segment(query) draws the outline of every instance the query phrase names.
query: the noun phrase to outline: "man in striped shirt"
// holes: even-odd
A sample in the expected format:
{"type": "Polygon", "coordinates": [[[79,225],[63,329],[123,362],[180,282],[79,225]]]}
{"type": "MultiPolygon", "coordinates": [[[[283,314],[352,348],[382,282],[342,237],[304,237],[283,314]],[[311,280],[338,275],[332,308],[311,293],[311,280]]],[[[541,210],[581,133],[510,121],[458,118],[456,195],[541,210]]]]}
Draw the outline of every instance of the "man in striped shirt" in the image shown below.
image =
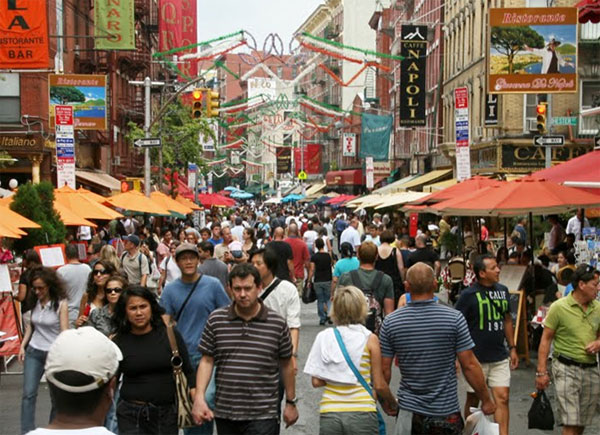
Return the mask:
{"type": "Polygon", "coordinates": [[[296,407],[295,380],[292,359],[292,345],[288,326],[283,318],[265,306],[259,297],[262,287],[258,270],[250,264],[244,263],[234,266],[228,278],[234,301],[230,306],[215,310],[210,316],[205,326],[199,348],[203,355],[197,374],[197,384],[193,412],[197,424],[216,419],[218,434],[269,435],[279,434],[278,389],[280,370],[285,388],[286,405],[282,415],[287,427],[292,425],[299,419],[296,407]],[[204,398],[204,393],[214,367],[216,367],[216,398],[214,411],[209,408],[204,398]]]}
{"type": "Polygon", "coordinates": [[[436,284],[433,268],[420,262],[407,269],[407,290],[411,296],[411,302],[386,317],[380,331],[383,370],[385,379],[389,384],[393,357],[397,356],[401,374],[401,381],[398,393],[399,410],[396,431],[397,435],[416,433],[435,433],[462,434],[463,424],[457,390],[455,361],[457,356],[467,381],[472,386],[481,402],[484,414],[493,414],[496,407],[490,396],[479,364],[472,351],[474,346],[465,319],[458,310],[436,303],[433,294],[436,284]]]}

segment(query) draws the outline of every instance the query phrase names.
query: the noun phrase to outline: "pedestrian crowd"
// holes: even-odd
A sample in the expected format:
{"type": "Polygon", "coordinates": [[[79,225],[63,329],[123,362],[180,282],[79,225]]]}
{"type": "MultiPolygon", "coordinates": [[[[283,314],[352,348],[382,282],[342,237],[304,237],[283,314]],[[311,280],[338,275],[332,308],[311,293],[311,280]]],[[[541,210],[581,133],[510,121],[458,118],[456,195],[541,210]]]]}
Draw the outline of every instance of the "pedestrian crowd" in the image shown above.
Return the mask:
{"type": "Polygon", "coordinates": [[[95,231],[80,227],[77,238],[88,242],[88,258],[83,262],[76,244],[65,245],[66,264],[56,269],[43,267],[35,250],[25,252],[17,297],[21,304],[25,329],[19,358],[24,362],[21,431],[34,434],[176,434],[181,424],[182,393],[174,375],[174,367],[187,379],[194,425],[184,428],[190,434],[239,434],[279,434],[282,422],[287,428],[298,420],[296,381],[299,369],[309,376],[313,387],[324,389],[319,406],[319,434],[382,434],[382,412],[396,417],[395,434],[461,434],[472,408],[479,408],[498,424],[500,435],[509,434],[509,400],[511,373],[519,364],[509,289],[500,282],[500,269],[506,265],[525,265],[524,289],[531,306],[543,292],[539,333],[539,351],[535,385],[538,390],[548,389],[551,378],[556,387],[557,408],[564,434],[581,434],[592,422],[600,404],[600,304],[598,297],[600,271],[590,266],[575,264],[575,243],[587,223],[578,212],[563,231],[557,216],[549,216],[550,236],[541,256],[533,262],[533,242],[526,232],[527,219],[519,219],[505,246],[495,250],[484,220],[460,226],[448,216],[417,228],[416,237],[409,237],[409,224],[389,215],[332,213],[324,215],[317,209],[242,206],[225,214],[215,211],[202,217],[202,221],[124,218],[106,223],[95,231]],[[299,347],[301,305],[315,299],[319,325],[323,326],[309,349],[299,347]],[[35,428],[36,399],[43,375],[50,385],[52,408],[48,428],[35,428]],[[461,411],[457,385],[459,376],[467,383],[465,406],[461,411]],[[401,373],[400,385],[395,395],[389,387],[394,367],[401,373]],[[459,254],[456,243],[471,252],[466,262],[459,254]],[[298,367],[299,352],[307,357],[304,367],[298,367]],[[457,280],[453,264],[464,267],[457,280]]]}

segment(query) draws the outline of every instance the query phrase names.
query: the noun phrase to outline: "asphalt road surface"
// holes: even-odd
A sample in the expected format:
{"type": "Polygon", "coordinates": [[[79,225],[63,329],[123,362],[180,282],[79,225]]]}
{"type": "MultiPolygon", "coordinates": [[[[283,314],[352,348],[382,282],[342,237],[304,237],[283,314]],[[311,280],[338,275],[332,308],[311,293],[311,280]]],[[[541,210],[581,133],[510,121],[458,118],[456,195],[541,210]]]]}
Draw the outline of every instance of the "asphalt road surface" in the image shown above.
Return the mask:
{"type": "MultiPolygon", "coordinates": [[[[299,373],[297,379],[297,395],[299,399],[298,407],[300,416],[298,422],[293,426],[287,429],[282,429],[281,433],[287,435],[317,435],[319,428],[319,416],[318,412],[321,390],[313,388],[310,383],[310,377],[301,373],[311,346],[316,334],[324,328],[318,325],[318,318],[316,312],[316,303],[302,306],[302,325],[300,337],[299,362],[299,373]]],[[[510,406],[510,433],[515,435],[528,434],[560,434],[559,428],[555,427],[554,431],[527,430],[527,413],[531,405],[530,393],[534,390],[535,359],[529,367],[525,367],[523,363],[513,374],[511,383],[510,406]]],[[[0,434],[18,434],[20,430],[20,404],[22,384],[22,375],[7,375],[3,374],[0,379],[0,434]]],[[[43,426],[47,421],[50,408],[50,402],[47,385],[42,383],[39,392],[36,419],[38,426],[43,426]]],[[[600,410],[594,424],[586,429],[585,434],[600,434],[600,410]]],[[[399,372],[395,370],[391,385],[392,393],[397,391],[399,380],[399,372]]],[[[386,420],[389,434],[393,431],[394,419],[386,416],[386,420]]],[[[459,396],[464,403],[465,389],[459,380],[459,396]]],[[[551,387],[549,393],[556,415],[556,406],[554,400],[554,392],[551,387]]],[[[8,369],[15,371],[19,370],[19,364],[12,364],[8,369]]]]}

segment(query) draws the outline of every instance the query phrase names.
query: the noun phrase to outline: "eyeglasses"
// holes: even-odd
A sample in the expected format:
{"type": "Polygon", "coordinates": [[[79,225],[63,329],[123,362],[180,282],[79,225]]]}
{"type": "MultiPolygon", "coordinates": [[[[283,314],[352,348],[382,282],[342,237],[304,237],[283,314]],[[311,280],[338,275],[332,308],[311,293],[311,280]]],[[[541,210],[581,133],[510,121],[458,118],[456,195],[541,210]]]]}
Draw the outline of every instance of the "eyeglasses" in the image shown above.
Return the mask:
{"type": "Polygon", "coordinates": [[[101,275],[108,274],[108,272],[104,269],[100,270],[95,270],[91,273],[94,275],[101,275]]]}
{"type": "Polygon", "coordinates": [[[109,293],[114,293],[118,294],[122,292],[124,288],[118,287],[115,288],[106,288],[106,293],[111,294],[109,293]]]}

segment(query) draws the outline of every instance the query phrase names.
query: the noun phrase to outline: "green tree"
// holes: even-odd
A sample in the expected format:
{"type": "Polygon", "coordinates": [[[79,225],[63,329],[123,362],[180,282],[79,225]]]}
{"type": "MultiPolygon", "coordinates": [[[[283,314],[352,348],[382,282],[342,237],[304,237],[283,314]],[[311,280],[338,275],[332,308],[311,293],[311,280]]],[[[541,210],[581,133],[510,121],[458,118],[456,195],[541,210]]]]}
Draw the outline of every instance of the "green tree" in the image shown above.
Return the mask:
{"type": "Polygon", "coordinates": [[[524,49],[526,45],[533,48],[544,48],[544,39],[539,33],[529,27],[492,27],[491,36],[491,46],[499,52],[507,57],[508,65],[508,74],[514,74],[514,57],[517,52],[524,49]]]}
{"type": "Polygon", "coordinates": [[[24,229],[28,235],[16,240],[14,244],[16,250],[21,252],[34,246],[57,243],[62,243],[66,236],[66,229],[58,214],[53,206],[54,198],[54,188],[52,184],[48,182],[43,182],[35,185],[30,183],[21,185],[15,195],[10,207],[14,211],[30,219],[42,226],[38,229],[24,229]]]}
{"type": "Polygon", "coordinates": [[[50,87],[50,99],[54,101],[59,101],[62,105],[70,102],[85,102],[85,96],[80,90],[75,87],[65,87],[60,86],[56,87],[50,87]]]}
{"type": "Polygon", "coordinates": [[[0,151],[0,169],[14,164],[14,161],[11,155],[4,151],[0,151]]]}

